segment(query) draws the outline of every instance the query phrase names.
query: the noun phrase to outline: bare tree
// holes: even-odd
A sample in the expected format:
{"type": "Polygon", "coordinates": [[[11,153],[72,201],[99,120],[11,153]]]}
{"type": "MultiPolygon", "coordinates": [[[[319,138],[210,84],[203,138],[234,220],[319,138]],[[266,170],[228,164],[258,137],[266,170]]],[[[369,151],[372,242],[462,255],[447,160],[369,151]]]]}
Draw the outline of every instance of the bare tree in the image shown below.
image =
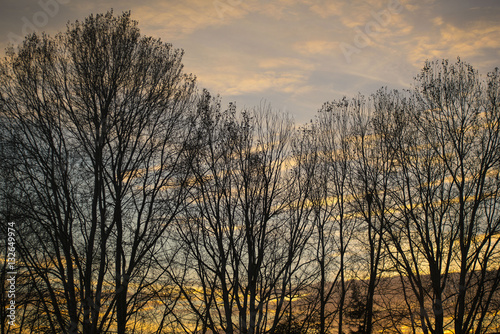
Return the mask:
{"type": "Polygon", "coordinates": [[[491,309],[492,301],[497,293],[499,281],[498,253],[499,247],[498,235],[500,224],[498,213],[499,167],[500,149],[499,145],[498,70],[489,75],[487,82],[482,81],[476,71],[469,65],[459,60],[450,66],[446,60],[441,63],[427,63],[417,79],[418,84],[413,95],[414,103],[399,141],[394,141],[399,163],[398,172],[398,189],[393,193],[399,208],[393,212],[393,223],[388,225],[392,241],[393,257],[408,278],[420,307],[420,324],[424,332],[441,333],[452,327],[456,333],[484,333],[495,317],[495,311],[491,309]]]}
{"type": "Polygon", "coordinates": [[[348,190],[347,186],[352,166],[350,152],[352,117],[349,101],[344,99],[338,102],[326,103],[320,111],[313,131],[315,152],[318,156],[317,166],[314,175],[314,190],[311,196],[311,200],[314,210],[314,224],[316,232],[315,245],[315,260],[318,266],[319,276],[317,299],[319,310],[319,333],[327,333],[336,319],[339,333],[344,332],[344,315],[346,295],[348,290],[348,281],[353,275],[349,274],[348,255],[349,245],[353,235],[354,226],[349,207],[348,190]]]}
{"type": "Polygon", "coordinates": [[[15,203],[24,213],[26,232],[20,244],[22,259],[32,279],[37,282],[40,306],[38,311],[46,320],[51,332],[72,332],[95,333],[115,328],[118,333],[133,332],[137,325],[127,326],[128,320],[142,310],[149,299],[146,293],[161,273],[151,266],[150,258],[158,251],[157,242],[183,205],[187,172],[183,165],[187,118],[195,79],[182,73],[181,52],[157,40],[140,36],[136,21],[130,20],[130,12],[117,17],[110,13],[92,16],[68,26],[68,31],[54,38],[32,34],[17,51],[10,49],[8,58],[1,64],[0,94],[3,116],[9,119],[8,131],[20,144],[19,166],[16,170],[16,184],[22,194],[15,203]]]}
{"type": "Polygon", "coordinates": [[[348,187],[351,198],[350,203],[353,213],[353,218],[358,229],[357,234],[357,241],[354,247],[359,250],[359,259],[361,267],[358,272],[358,278],[364,283],[364,287],[361,291],[365,297],[365,308],[358,326],[358,331],[362,333],[372,333],[376,317],[376,295],[381,276],[386,269],[384,247],[384,227],[387,222],[387,213],[390,209],[389,193],[393,163],[392,153],[387,148],[378,131],[375,114],[380,102],[375,94],[369,99],[360,96],[350,101],[350,105],[352,121],[351,140],[352,153],[351,157],[352,163],[349,180],[348,187]]]}
{"type": "Polygon", "coordinates": [[[301,256],[310,231],[299,207],[305,207],[303,192],[290,193],[292,177],[288,177],[288,159],[292,133],[291,122],[284,116],[272,112],[268,106],[237,113],[233,104],[225,111],[221,111],[218,103],[207,94],[199,109],[201,113],[197,146],[200,151],[191,165],[194,183],[186,213],[185,221],[180,221],[177,231],[180,247],[176,255],[179,267],[183,268],[174,279],[183,293],[185,302],[194,316],[189,319],[197,331],[256,333],[272,332],[285,312],[286,296],[293,294],[289,290],[291,280],[298,276],[304,264],[301,256]],[[290,210],[292,203],[296,203],[295,210],[290,210]]]}

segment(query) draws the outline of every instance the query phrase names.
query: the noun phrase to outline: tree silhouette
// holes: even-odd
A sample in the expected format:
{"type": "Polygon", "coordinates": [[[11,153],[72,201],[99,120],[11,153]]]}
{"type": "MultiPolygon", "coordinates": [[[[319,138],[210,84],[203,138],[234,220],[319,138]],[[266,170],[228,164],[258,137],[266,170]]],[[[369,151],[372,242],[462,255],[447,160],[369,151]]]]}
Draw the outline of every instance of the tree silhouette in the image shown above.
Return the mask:
{"type": "Polygon", "coordinates": [[[69,25],[67,31],[52,38],[46,35],[30,34],[18,50],[10,49],[9,56],[1,62],[0,97],[6,133],[18,143],[19,151],[14,181],[19,192],[13,203],[23,214],[25,234],[20,236],[19,251],[29,274],[37,284],[38,302],[36,311],[53,332],[97,333],[113,329],[120,333],[129,332],[128,321],[140,315],[152,293],[151,289],[161,276],[160,269],[153,267],[151,259],[160,251],[158,242],[182,206],[184,197],[187,193],[184,143],[189,137],[188,117],[192,102],[194,79],[182,73],[181,52],[158,40],[140,36],[136,21],[130,20],[130,12],[116,17],[110,12],[104,15],[91,15],[83,21],[69,25]]]}

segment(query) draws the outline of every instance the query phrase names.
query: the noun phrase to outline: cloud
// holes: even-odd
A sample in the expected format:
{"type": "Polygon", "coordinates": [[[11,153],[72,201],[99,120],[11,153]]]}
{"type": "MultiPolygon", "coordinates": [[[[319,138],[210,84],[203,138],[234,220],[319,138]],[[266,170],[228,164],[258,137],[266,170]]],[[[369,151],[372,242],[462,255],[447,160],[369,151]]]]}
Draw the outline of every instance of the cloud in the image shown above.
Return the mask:
{"type": "Polygon", "coordinates": [[[274,20],[278,20],[288,19],[292,18],[301,14],[300,7],[302,1],[296,0],[276,0],[272,1],[266,0],[254,0],[249,2],[251,4],[248,9],[252,12],[255,12],[270,18],[274,20]]]}
{"type": "MultiPolygon", "coordinates": [[[[186,71],[194,73],[198,78],[199,86],[249,104],[256,103],[264,95],[271,103],[275,99],[285,106],[314,110],[327,100],[345,95],[351,96],[359,91],[368,95],[384,84],[392,88],[407,87],[426,59],[444,58],[455,59],[458,55],[484,73],[483,68],[497,66],[500,53],[500,17],[498,0],[386,0],[186,0],[182,2],[171,0],[160,1],[154,0],[124,0],[82,1],[70,0],[44,29],[49,32],[64,31],[66,20],[82,19],[91,13],[105,12],[113,7],[116,14],[131,9],[133,19],[138,20],[142,34],[157,37],[185,50],[184,62],[186,71]],[[348,44],[358,49],[348,62],[340,46],[348,44]],[[355,45],[362,40],[358,35],[360,31],[368,37],[369,43],[355,45]],[[400,10],[391,10],[397,3],[401,6],[400,10]]],[[[10,31],[21,32],[22,15],[31,18],[38,8],[33,0],[7,1],[0,16],[0,35],[10,31]]]]}
{"type": "Polygon", "coordinates": [[[243,73],[242,71],[238,72],[220,72],[205,76],[200,81],[200,85],[206,85],[214,88],[215,92],[227,97],[258,93],[268,92],[272,91],[290,94],[298,94],[308,90],[307,75],[295,72],[293,73],[288,73],[280,71],[270,71],[266,71],[253,73],[249,72],[243,73]]]}
{"type": "Polygon", "coordinates": [[[296,74],[279,73],[272,71],[267,71],[263,73],[256,74],[249,78],[242,78],[231,88],[226,91],[228,95],[240,95],[244,93],[251,93],[267,91],[271,89],[280,92],[293,93],[300,84],[304,80],[303,76],[296,74]]]}
{"type": "MultiPolygon", "coordinates": [[[[124,11],[132,10],[132,19],[138,20],[144,33],[161,36],[165,39],[179,39],[184,38],[195,31],[211,26],[219,26],[228,25],[248,14],[255,5],[253,6],[241,0],[186,0],[181,2],[170,0],[165,1],[147,0],[135,1],[131,0],[117,1],[112,0],[104,1],[87,1],[65,0],[63,5],[58,6],[60,14],[50,20],[43,30],[51,30],[55,29],[65,30],[65,24],[67,20],[82,19],[91,14],[102,13],[112,9],[118,14],[124,11]]],[[[18,0],[14,5],[11,1],[7,11],[0,14],[2,18],[2,31],[8,26],[15,27],[19,26],[19,32],[23,23],[21,19],[23,15],[30,19],[33,13],[41,10],[40,6],[33,6],[33,0],[18,0]]],[[[60,0],[42,0],[43,3],[55,3],[60,0]]]]}
{"type": "Polygon", "coordinates": [[[330,54],[334,50],[338,48],[338,42],[329,40],[310,40],[308,41],[303,41],[295,43],[293,47],[296,51],[304,55],[330,54]]]}
{"type": "Polygon", "coordinates": [[[443,17],[439,16],[437,17],[436,17],[431,21],[433,22],[435,26],[442,26],[443,24],[443,17]]]}
{"type": "Polygon", "coordinates": [[[307,1],[310,5],[309,10],[313,13],[317,15],[321,18],[324,19],[336,16],[336,17],[340,17],[344,13],[346,2],[336,1],[338,2],[326,1],[318,1],[320,2],[312,1],[307,1]]]}
{"type": "Polygon", "coordinates": [[[415,43],[412,49],[408,51],[409,60],[413,63],[421,63],[428,59],[454,58],[460,56],[465,59],[471,59],[477,57],[492,50],[500,50],[500,41],[498,37],[500,34],[500,24],[492,25],[477,22],[462,28],[449,23],[443,23],[439,24],[437,33],[432,35],[421,36],[415,40],[415,43]]]}
{"type": "Polygon", "coordinates": [[[288,69],[304,71],[308,71],[313,70],[315,66],[309,62],[302,59],[296,58],[284,57],[279,58],[266,58],[259,61],[259,67],[265,69],[288,69]]]}
{"type": "Polygon", "coordinates": [[[247,6],[241,1],[231,0],[216,0],[212,1],[198,0],[187,0],[182,2],[172,1],[148,1],[139,3],[135,2],[131,5],[133,18],[140,22],[140,26],[144,33],[162,37],[168,40],[177,40],[185,38],[194,32],[200,30],[213,26],[222,26],[231,24],[248,14],[247,6]]]}

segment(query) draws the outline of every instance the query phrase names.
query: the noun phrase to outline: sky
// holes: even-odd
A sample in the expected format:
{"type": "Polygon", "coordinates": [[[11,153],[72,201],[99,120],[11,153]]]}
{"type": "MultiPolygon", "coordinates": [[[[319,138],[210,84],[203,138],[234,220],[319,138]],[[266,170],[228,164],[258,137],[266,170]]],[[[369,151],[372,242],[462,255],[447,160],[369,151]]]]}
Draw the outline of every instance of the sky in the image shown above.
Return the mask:
{"type": "Polygon", "coordinates": [[[111,9],[117,14],[131,10],[132,18],[138,21],[142,34],[155,37],[184,50],[185,71],[196,75],[199,89],[206,88],[214,95],[220,94],[224,106],[234,101],[239,108],[250,108],[267,102],[275,109],[290,113],[298,124],[311,120],[323,103],[360,94],[369,95],[382,87],[401,90],[411,88],[414,78],[427,60],[449,59],[452,63],[459,57],[472,65],[484,76],[496,67],[500,67],[500,0],[202,0],[164,1],[136,0],[0,0],[0,56],[4,56],[7,43],[18,44],[25,35],[34,31],[52,34],[66,30],[66,23],[84,19],[91,14],[104,13],[111,9]]]}

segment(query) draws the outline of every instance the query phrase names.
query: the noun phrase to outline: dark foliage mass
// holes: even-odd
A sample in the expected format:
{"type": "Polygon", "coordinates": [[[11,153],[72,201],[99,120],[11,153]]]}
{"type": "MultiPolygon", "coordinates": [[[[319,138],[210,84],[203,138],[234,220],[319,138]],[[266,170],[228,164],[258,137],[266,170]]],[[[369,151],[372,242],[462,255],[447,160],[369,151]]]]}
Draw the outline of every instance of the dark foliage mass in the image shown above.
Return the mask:
{"type": "Polygon", "coordinates": [[[376,333],[491,333],[500,331],[500,192],[500,73],[496,69],[483,78],[466,62],[427,62],[409,92],[380,90],[367,97],[361,95],[325,103],[311,123],[298,127],[284,114],[266,105],[239,111],[234,103],[225,108],[207,90],[197,91],[194,77],[183,72],[182,51],[153,38],[141,36],[129,12],[116,17],[112,12],[69,25],[67,31],[54,37],[33,34],[17,49],[11,48],[0,64],[0,212],[3,249],[16,249],[15,327],[9,324],[8,263],[2,260],[1,333],[376,333]]]}

